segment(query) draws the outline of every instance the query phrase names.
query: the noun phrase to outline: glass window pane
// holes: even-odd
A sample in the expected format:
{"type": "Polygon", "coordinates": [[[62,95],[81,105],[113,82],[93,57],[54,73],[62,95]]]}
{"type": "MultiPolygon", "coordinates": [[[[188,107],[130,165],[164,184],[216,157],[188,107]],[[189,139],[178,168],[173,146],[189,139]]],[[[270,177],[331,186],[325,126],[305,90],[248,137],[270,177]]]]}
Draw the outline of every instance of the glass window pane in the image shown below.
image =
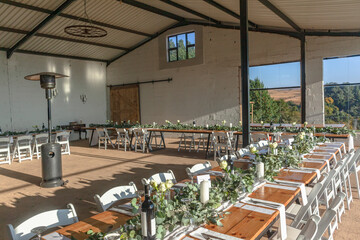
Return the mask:
{"type": "Polygon", "coordinates": [[[180,34],[182,35],[178,35],[178,60],[185,60],[186,58],[186,39],[185,34],[180,34]]]}
{"type": "MultiPolygon", "coordinates": [[[[253,112],[251,117],[254,123],[258,123],[261,121],[268,123],[272,122],[275,123],[291,123],[295,121],[300,123],[301,117],[300,105],[301,99],[301,92],[299,87],[294,89],[255,90],[250,90],[250,99],[251,105],[253,112]]],[[[250,79],[251,83],[254,81],[250,79]]]]}
{"type": "Polygon", "coordinates": [[[177,51],[175,50],[170,50],[169,53],[169,59],[170,63],[172,61],[177,61],[177,51]]]}
{"type": "Polygon", "coordinates": [[[262,83],[261,88],[272,88],[300,86],[300,62],[293,62],[291,63],[287,63],[258,66],[250,67],[249,72],[249,78],[253,80],[257,78],[261,80],[262,83]]]}
{"type": "Polygon", "coordinates": [[[195,46],[191,47],[189,47],[188,50],[188,57],[189,59],[194,58],[195,58],[195,46]]]}
{"type": "Polygon", "coordinates": [[[171,48],[175,48],[177,45],[176,40],[176,36],[173,36],[168,38],[169,40],[168,47],[171,48]]]}
{"type": "Polygon", "coordinates": [[[195,43],[195,32],[191,32],[193,33],[188,33],[187,35],[188,45],[196,44],[195,43]]]}

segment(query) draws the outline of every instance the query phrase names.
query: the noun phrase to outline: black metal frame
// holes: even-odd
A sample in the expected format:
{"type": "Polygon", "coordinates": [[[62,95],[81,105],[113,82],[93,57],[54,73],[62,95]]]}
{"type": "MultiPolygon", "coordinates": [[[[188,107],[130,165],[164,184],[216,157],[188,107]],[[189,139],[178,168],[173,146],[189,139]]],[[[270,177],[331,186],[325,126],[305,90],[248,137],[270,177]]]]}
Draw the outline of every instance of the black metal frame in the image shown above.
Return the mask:
{"type": "Polygon", "coordinates": [[[189,59],[188,50],[188,48],[193,47],[195,47],[196,41],[195,44],[187,44],[188,42],[188,34],[194,33],[195,36],[195,31],[188,31],[190,32],[178,33],[180,34],[171,35],[167,37],[167,46],[168,62],[173,62],[183,60],[185,60],[189,59]],[[181,59],[179,60],[179,53],[178,36],[181,35],[182,35],[185,34],[185,41],[186,57],[185,59],[181,59]],[[170,38],[171,38],[174,37],[176,38],[176,47],[174,47],[170,48],[170,38]],[[176,60],[171,61],[170,56],[170,52],[176,50],[176,60]]]}
{"type": "Polygon", "coordinates": [[[12,54],[37,32],[46,25],[58,15],[71,4],[76,0],[67,0],[63,3],[55,10],[48,16],[35,27],[20,40],[13,46],[7,51],[7,58],[10,58],[12,54]]]}
{"type": "Polygon", "coordinates": [[[123,84],[111,85],[107,85],[107,87],[119,87],[131,85],[139,85],[140,87],[140,84],[146,84],[153,83],[151,84],[162,82],[169,82],[173,80],[172,78],[168,78],[166,79],[158,80],[154,80],[141,82],[127,83],[123,84]]]}
{"type": "Polygon", "coordinates": [[[306,120],[306,72],[305,67],[306,63],[305,54],[305,35],[302,35],[300,42],[301,60],[300,59],[301,77],[301,123],[304,123],[306,120]]]}

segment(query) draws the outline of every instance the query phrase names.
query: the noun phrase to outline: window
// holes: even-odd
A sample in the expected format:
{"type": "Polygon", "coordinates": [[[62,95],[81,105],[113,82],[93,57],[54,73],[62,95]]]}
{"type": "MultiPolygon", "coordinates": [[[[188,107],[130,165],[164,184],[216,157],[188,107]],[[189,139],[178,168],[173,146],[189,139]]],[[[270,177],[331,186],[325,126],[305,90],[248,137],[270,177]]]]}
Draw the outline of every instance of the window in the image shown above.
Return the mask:
{"type": "Polygon", "coordinates": [[[195,32],[187,32],[189,33],[185,33],[169,36],[168,39],[168,61],[170,62],[184,60],[188,59],[195,58],[195,32]]]}
{"type": "Polygon", "coordinates": [[[323,60],[324,70],[323,74],[324,86],[325,123],[345,123],[348,127],[357,129],[360,116],[360,56],[352,56],[354,57],[349,57],[326,59],[323,60]]]}
{"type": "Polygon", "coordinates": [[[252,122],[258,123],[262,121],[265,123],[285,123],[300,122],[301,118],[301,113],[300,109],[301,105],[300,70],[300,62],[291,62],[289,63],[285,63],[250,67],[249,77],[250,79],[250,99],[252,112],[251,119],[252,122]]]}

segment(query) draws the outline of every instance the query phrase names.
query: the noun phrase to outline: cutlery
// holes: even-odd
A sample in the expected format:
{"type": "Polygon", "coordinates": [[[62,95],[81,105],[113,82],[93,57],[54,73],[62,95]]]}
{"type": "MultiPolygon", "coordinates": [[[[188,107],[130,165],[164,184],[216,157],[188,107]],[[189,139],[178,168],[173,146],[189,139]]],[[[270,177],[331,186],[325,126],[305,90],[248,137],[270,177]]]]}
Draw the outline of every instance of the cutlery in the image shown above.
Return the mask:
{"type": "Polygon", "coordinates": [[[217,237],[212,236],[205,233],[201,233],[202,236],[207,240],[225,240],[223,238],[217,237]]]}
{"type": "Polygon", "coordinates": [[[260,202],[262,201],[257,201],[252,199],[251,198],[250,203],[257,204],[261,204],[265,206],[268,206],[274,208],[278,208],[279,206],[275,204],[260,202]]]}

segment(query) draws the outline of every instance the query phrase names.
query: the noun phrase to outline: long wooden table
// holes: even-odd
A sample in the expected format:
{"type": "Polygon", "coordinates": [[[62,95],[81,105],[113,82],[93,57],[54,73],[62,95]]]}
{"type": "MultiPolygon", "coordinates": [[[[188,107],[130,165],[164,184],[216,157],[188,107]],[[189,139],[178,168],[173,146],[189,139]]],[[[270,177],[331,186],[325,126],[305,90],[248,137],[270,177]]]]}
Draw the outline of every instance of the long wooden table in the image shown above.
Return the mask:
{"type": "MultiPolygon", "coordinates": [[[[274,210],[272,214],[266,214],[239,208],[234,206],[229,209],[230,215],[226,216],[222,221],[224,227],[220,227],[213,224],[207,224],[204,227],[215,231],[248,240],[260,239],[265,234],[267,234],[271,226],[276,222],[279,217],[279,211],[272,209],[274,210]]],[[[132,217],[109,210],[98,214],[74,224],[70,225],[56,231],[59,233],[70,238],[72,236],[79,240],[83,240],[87,238],[86,232],[91,229],[96,232],[108,232],[117,229],[132,217]]],[[[284,204],[286,208],[298,197],[300,190],[298,187],[295,191],[266,187],[266,185],[259,188],[249,195],[249,197],[271,201],[284,204]]],[[[285,169],[282,169],[277,177],[277,179],[301,182],[307,184],[314,180],[316,177],[316,172],[312,173],[290,172],[285,169]]],[[[326,162],[320,162],[318,163],[304,163],[304,167],[313,167],[322,170],[326,166],[326,162]]],[[[332,153],[336,153],[339,151],[334,149],[334,151],[326,151],[330,154],[328,158],[323,157],[318,159],[323,159],[332,160],[332,153]]],[[[240,167],[245,167],[250,163],[239,162],[235,162],[235,166],[240,167]]],[[[215,170],[220,170],[219,166],[212,169],[215,170]]],[[[312,158],[310,153],[308,156],[312,158]]]]}
{"type": "MultiPolygon", "coordinates": [[[[207,135],[207,143],[205,156],[206,160],[209,156],[209,148],[211,140],[211,134],[216,130],[209,130],[205,129],[197,130],[186,130],[166,129],[148,128],[149,136],[149,140],[154,132],[159,132],[162,139],[164,148],[166,148],[165,141],[163,133],[176,133],[180,134],[184,133],[189,134],[202,134],[207,135]]],[[[347,139],[349,136],[349,134],[337,134],[325,133],[327,134],[321,133],[315,133],[314,135],[318,137],[324,136],[333,139],[338,138],[343,139],[347,139]]],[[[238,149],[239,137],[243,133],[240,131],[236,131],[233,133],[236,137],[235,148],[236,151],[238,149]]],[[[89,143],[91,147],[91,144],[94,134],[96,127],[85,127],[84,130],[88,130],[92,131],[89,143]]],[[[274,133],[272,132],[254,131],[251,133],[255,135],[258,134],[268,134],[273,137],[274,133]]],[[[282,135],[293,136],[297,135],[297,133],[284,132],[282,135]]],[[[150,143],[148,140],[147,143],[148,149],[153,149],[150,147],[150,143]]],[[[109,130],[114,130],[117,128],[106,128],[109,130]]],[[[132,146],[132,142],[133,136],[132,134],[130,143],[132,146]]],[[[223,131],[217,131],[220,132],[225,132],[223,131]]]]}

